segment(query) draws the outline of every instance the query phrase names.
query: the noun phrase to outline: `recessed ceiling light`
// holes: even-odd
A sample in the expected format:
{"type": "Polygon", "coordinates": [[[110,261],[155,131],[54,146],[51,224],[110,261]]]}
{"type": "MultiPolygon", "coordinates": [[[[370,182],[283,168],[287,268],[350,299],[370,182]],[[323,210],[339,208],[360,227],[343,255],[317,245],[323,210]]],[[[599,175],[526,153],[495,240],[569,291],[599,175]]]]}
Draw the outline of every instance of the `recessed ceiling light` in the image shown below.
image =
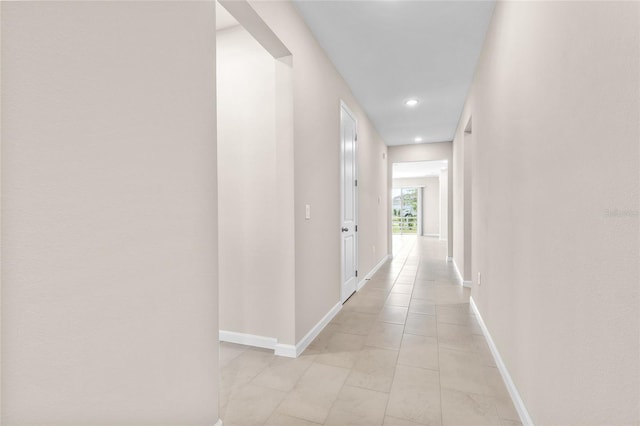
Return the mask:
{"type": "Polygon", "coordinates": [[[423,138],[421,137],[416,137],[414,140],[414,142],[418,143],[423,141],[423,138]]]}
{"type": "Polygon", "coordinates": [[[412,107],[416,106],[419,102],[419,100],[414,98],[413,98],[405,101],[405,105],[411,107],[412,107]]]}

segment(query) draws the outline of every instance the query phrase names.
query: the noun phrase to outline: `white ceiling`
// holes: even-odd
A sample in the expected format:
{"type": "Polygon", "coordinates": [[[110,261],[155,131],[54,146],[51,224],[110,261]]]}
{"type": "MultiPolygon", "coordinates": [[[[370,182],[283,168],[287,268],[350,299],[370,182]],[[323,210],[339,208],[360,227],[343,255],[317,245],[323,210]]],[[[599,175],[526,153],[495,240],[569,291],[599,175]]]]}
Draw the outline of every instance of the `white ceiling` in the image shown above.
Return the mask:
{"type": "Polygon", "coordinates": [[[424,142],[439,142],[452,140],[472,79],[494,6],[494,1],[314,1],[294,0],[295,6],[339,71],[387,144],[398,145],[414,143],[414,138],[421,136],[424,142]],[[405,107],[404,101],[414,96],[422,101],[414,108],[405,107]]]}
{"type": "Polygon", "coordinates": [[[441,169],[448,169],[448,163],[446,159],[441,161],[431,161],[411,162],[393,163],[392,170],[392,176],[394,179],[403,178],[412,178],[432,176],[439,176],[441,169]]]}

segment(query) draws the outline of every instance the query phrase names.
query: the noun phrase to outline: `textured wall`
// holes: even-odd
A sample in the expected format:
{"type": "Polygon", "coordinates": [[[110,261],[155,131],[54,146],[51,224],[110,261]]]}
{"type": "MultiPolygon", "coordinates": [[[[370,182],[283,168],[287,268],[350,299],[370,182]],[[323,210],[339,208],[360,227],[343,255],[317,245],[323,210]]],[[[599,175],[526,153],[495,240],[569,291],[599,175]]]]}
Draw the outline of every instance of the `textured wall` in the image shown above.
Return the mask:
{"type": "Polygon", "coordinates": [[[300,340],[340,299],[340,185],[339,181],[340,151],[340,100],[344,101],[358,119],[359,245],[358,267],[364,277],[386,254],[387,234],[385,226],[388,220],[386,175],[387,161],[382,155],[388,149],[353,96],[348,87],[290,2],[251,1],[251,5],[274,33],[279,37],[293,55],[295,190],[295,271],[296,341],[300,340]],[[305,220],[305,204],[311,205],[311,220],[305,220]]]}
{"type": "MultiPolygon", "coordinates": [[[[468,117],[473,117],[472,275],[474,282],[471,292],[535,424],[638,424],[639,395],[639,212],[639,100],[640,4],[633,2],[502,2],[498,3],[467,104],[454,143],[454,152],[459,149],[468,117]],[[482,272],[482,286],[476,285],[477,272],[482,272]]],[[[459,181],[454,181],[459,194],[459,181]]]]}
{"type": "Polygon", "coordinates": [[[448,169],[444,169],[446,170],[441,170],[439,178],[440,188],[440,225],[440,240],[448,240],[448,232],[449,204],[448,200],[449,192],[448,173],[448,169]]]}
{"type": "Polygon", "coordinates": [[[2,2],[2,424],[98,425],[165,424],[197,425],[214,424],[218,419],[216,135],[215,88],[215,14],[213,2],[2,2]]]}

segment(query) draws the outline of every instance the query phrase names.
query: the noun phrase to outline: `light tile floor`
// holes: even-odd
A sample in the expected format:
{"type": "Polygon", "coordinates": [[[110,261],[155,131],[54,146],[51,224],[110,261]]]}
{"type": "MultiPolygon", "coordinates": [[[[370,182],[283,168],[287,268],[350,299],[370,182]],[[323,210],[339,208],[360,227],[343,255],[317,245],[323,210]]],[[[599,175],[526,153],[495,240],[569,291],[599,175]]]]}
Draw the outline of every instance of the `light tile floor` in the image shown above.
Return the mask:
{"type": "Polygon", "coordinates": [[[405,237],[393,241],[399,249],[392,260],[383,266],[360,292],[356,293],[298,359],[275,357],[272,351],[221,343],[221,416],[225,426],[274,425],[368,425],[400,426],[410,425],[520,425],[519,419],[469,304],[469,290],[457,285],[452,264],[446,262],[446,243],[427,237],[405,237]]]}

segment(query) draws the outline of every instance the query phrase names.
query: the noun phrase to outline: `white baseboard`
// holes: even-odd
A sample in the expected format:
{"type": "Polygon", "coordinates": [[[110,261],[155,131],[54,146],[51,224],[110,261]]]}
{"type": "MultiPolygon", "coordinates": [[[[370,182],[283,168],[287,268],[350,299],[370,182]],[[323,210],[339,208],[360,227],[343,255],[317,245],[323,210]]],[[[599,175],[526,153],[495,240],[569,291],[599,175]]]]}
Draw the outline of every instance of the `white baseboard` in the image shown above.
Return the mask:
{"type": "Polygon", "coordinates": [[[457,278],[458,282],[462,284],[464,280],[454,259],[452,259],[452,261],[457,278]]]}
{"type": "Polygon", "coordinates": [[[320,333],[324,328],[337,314],[342,308],[342,303],[338,302],[335,306],[331,308],[329,312],[304,336],[295,346],[296,357],[303,353],[308,346],[320,333]]]}
{"type": "Polygon", "coordinates": [[[371,271],[366,275],[364,277],[358,284],[357,287],[357,291],[358,291],[364,287],[367,283],[370,278],[389,260],[391,259],[391,255],[385,255],[380,261],[377,265],[373,267],[371,271]]]}
{"type": "Polygon", "coordinates": [[[276,338],[228,331],[220,330],[219,333],[219,340],[225,342],[245,345],[255,347],[274,350],[275,355],[296,358],[296,346],[287,344],[278,343],[276,338]]]}
{"type": "Polygon", "coordinates": [[[275,355],[286,357],[295,358],[297,357],[297,352],[296,347],[295,345],[287,344],[276,344],[275,348],[274,349],[275,355]]]}
{"type": "Polygon", "coordinates": [[[525,426],[533,426],[533,422],[519,393],[510,375],[492,338],[472,297],[470,299],[470,304],[477,318],[479,324],[487,342],[497,366],[505,383],[506,387],[508,391],[522,423],[525,426]]]}
{"type": "Polygon", "coordinates": [[[298,357],[342,308],[342,303],[339,302],[304,336],[302,340],[295,345],[278,343],[276,338],[228,331],[223,330],[219,330],[219,340],[226,342],[274,350],[275,355],[294,358],[298,357]]]}
{"type": "Polygon", "coordinates": [[[457,276],[457,280],[459,284],[466,288],[471,288],[472,286],[472,281],[465,281],[462,276],[462,275],[459,270],[455,261],[455,260],[452,259],[453,265],[457,276]]]}
{"type": "Polygon", "coordinates": [[[451,263],[449,262],[453,262],[453,257],[449,256],[446,257],[446,262],[451,263]]]}
{"type": "Polygon", "coordinates": [[[255,335],[221,330],[219,332],[219,340],[226,342],[268,349],[275,349],[277,344],[277,339],[275,338],[255,335]]]}

